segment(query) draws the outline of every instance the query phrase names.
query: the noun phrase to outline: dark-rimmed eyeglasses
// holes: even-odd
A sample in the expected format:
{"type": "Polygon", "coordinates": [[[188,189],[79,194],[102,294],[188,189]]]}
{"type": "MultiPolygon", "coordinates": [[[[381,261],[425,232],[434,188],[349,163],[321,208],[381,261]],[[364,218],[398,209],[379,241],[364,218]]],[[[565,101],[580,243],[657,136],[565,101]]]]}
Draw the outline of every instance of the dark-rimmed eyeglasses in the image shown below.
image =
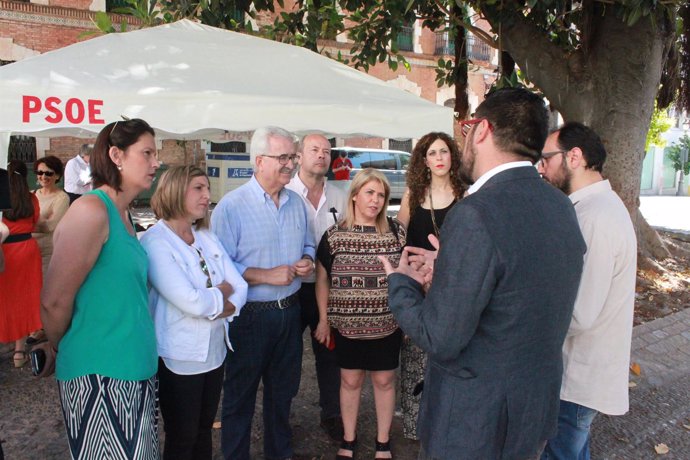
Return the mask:
{"type": "Polygon", "coordinates": [[[545,162],[545,160],[547,160],[552,157],[560,154],[564,154],[568,152],[568,150],[555,150],[557,151],[546,152],[542,152],[538,161],[538,163],[544,166],[545,162]]]}
{"type": "Polygon", "coordinates": [[[485,120],[488,122],[491,129],[491,125],[486,118],[477,118],[475,119],[462,120],[458,122],[461,127],[461,133],[463,137],[467,137],[473,125],[477,124],[485,120]]]}
{"type": "Polygon", "coordinates": [[[200,269],[201,267],[202,272],[206,275],[207,279],[206,283],[206,287],[209,288],[213,287],[212,282],[209,271],[208,266],[199,249],[195,247],[194,247],[199,257],[200,269]]]}
{"type": "Polygon", "coordinates": [[[42,171],[40,170],[35,172],[36,176],[41,176],[45,175],[47,177],[51,177],[55,175],[55,172],[47,171],[42,171]]]}
{"type": "Polygon", "coordinates": [[[288,161],[293,163],[293,164],[297,162],[298,158],[296,154],[289,154],[273,155],[263,154],[259,156],[272,158],[277,159],[280,164],[285,166],[288,162],[288,161]]]}

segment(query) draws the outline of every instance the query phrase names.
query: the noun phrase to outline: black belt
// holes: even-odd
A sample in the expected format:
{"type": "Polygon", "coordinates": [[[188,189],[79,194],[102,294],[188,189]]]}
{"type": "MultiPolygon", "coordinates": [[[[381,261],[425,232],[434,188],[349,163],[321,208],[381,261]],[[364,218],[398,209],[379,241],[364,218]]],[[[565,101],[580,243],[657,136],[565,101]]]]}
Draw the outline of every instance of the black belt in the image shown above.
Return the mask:
{"type": "Polygon", "coordinates": [[[297,304],[298,298],[297,292],[285,298],[274,301],[256,302],[248,302],[244,305],[243,309],[249,311],[261,311],[278,309],[282,310],[290,307],[297,304]]]}
{"type": "Polygon", "coordinates": [[[20,233],[18,234],[13,234],[9,235],[3,243],[4,244],[8,244],[20,242],[25,241],[31,239],[32,235],[31,233],[20,233]]]}

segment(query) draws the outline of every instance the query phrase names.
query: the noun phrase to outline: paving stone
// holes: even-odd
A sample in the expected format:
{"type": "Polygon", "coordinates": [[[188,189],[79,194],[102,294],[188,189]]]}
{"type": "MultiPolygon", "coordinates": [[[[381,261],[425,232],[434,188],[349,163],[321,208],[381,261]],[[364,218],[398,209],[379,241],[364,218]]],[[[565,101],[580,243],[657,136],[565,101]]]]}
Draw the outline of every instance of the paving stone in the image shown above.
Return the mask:
{"type": "Polygon", "coordinates": [[[669,336],[669,334],[662,330],[656,330],[652,332],[652,335],[660,339],[663,339],[669,336]]]}

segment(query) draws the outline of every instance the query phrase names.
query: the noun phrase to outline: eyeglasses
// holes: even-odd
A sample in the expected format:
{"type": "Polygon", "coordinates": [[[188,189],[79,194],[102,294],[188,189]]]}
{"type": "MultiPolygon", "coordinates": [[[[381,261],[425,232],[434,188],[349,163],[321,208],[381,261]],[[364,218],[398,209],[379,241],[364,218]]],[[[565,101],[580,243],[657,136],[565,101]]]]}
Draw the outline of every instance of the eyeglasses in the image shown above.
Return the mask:
{"type": "Polygon", "coordinates": [[[194,247],[199,257],[199,259],[200,267],[203,273],[207,276],[206,287],[209,288],[213,287],[212,282],[207,264],[201,253],[201,252],[198,248],[194,247]]]}
{"type": "Polygon", "coordinates": [[[566,153],[569,151],[567,150],[555,150],[557,151],[546,152],[542,152],[538,162],[540,164],[543,166],[545,165],[545,160],[547,160],[552,157],[557,155],[566,153]]]}
{"type": "Polygon", "coordinates": [[[43,171],[39,170],[35,172],[36,176],[41,176],[45,175],[47,177],[51,177],[55,175],[55,172],[47,171],[43,171]]]}
{"type": "Polygon", "coordinates": [[[291,154],[271,155],[264,154],[259,156],[267,157],[275,159],[277,159],[280,164],[282,165],[286,165],[289,161],[293,163],[293,164],[296,163],[298,158],[296,154],[291,154]]]}
{"type": "Polygon", "coordinates": [[[463,137],[467,137],[473,125],[477,124],[485,120],[489,123],[489,126],[491,130],[491,125],[486,118],[477,118],[475,119],[462,120],[458,122],[461,126],[461,132],[463,137]]]}

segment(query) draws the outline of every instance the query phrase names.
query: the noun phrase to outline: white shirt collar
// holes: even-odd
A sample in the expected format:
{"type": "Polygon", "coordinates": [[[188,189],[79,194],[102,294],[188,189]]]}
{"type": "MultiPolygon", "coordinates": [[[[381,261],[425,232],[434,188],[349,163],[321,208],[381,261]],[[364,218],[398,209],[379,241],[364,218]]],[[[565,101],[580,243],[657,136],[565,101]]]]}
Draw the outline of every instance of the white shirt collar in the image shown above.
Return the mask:
{"type": "Polygon", "coordinates": [[[499,173],[513,168],[529,166],[530,167],[535,167],[532,163],[528,161],[516,161],[502,164],[493,168],[485,173],[471,185],[467,192],[468,194],[472,194],[476,192],[491,178],[499,173]]]}

